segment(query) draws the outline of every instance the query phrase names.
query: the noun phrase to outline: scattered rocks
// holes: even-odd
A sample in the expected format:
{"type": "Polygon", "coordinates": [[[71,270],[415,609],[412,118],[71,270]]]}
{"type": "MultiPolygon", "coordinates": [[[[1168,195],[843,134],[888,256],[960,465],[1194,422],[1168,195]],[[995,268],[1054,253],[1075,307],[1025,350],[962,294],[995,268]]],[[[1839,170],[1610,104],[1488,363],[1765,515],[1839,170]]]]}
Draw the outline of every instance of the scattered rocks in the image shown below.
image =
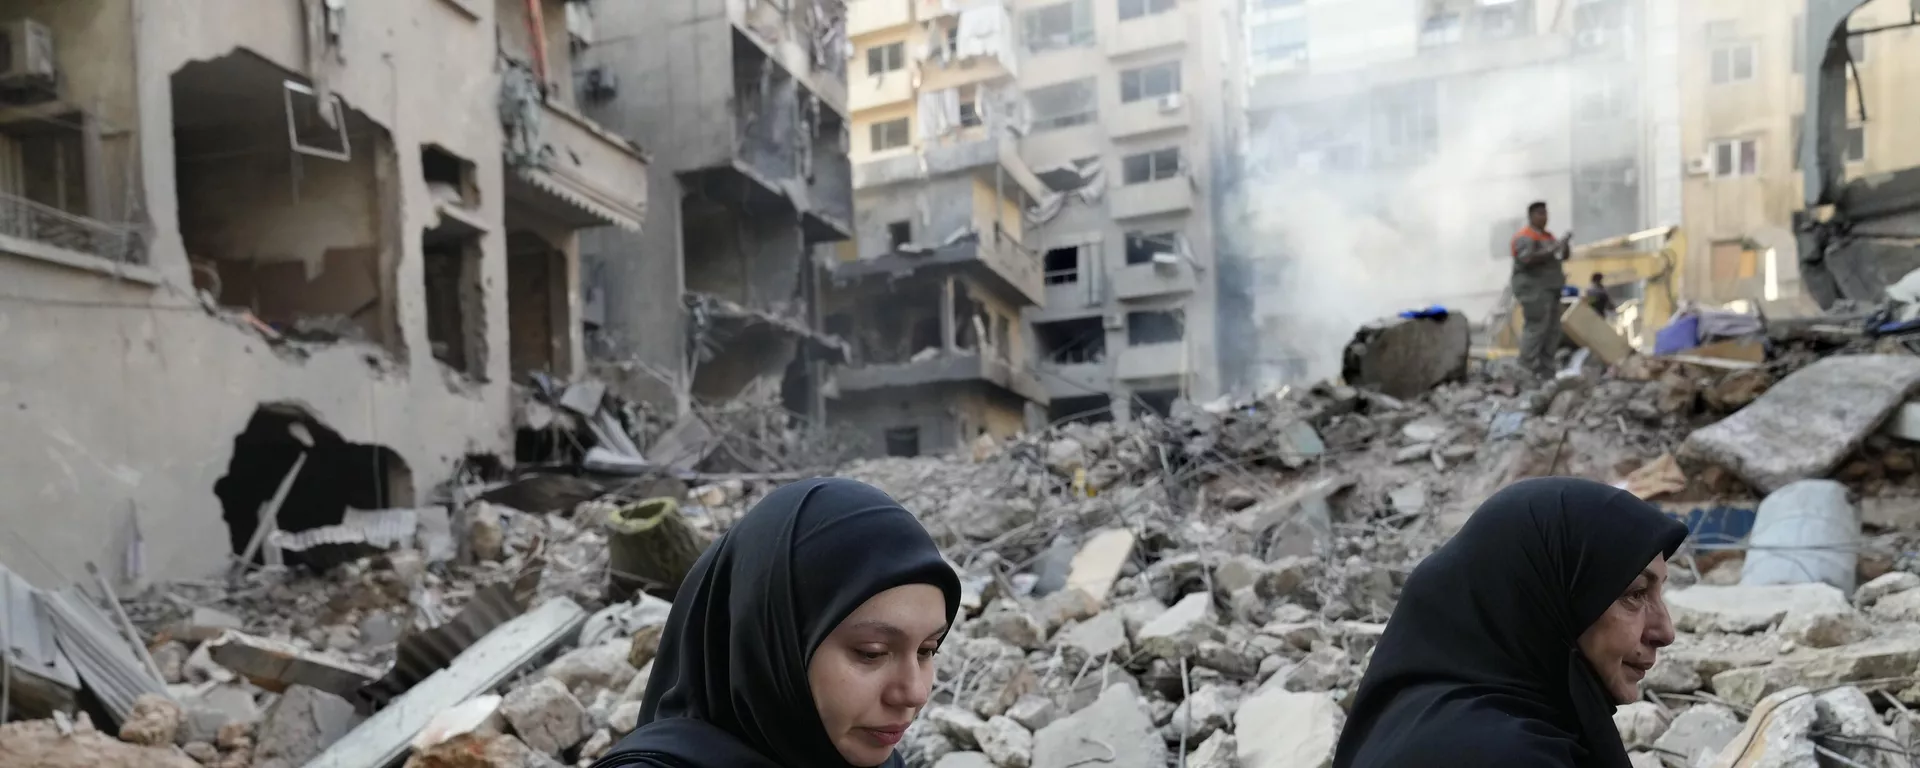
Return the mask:
{"type": "Polygon", "coordinates": [[[981,750],[998,768],[1029,768],[1033,754],[1033,736],[1027,729],[1006,715],[992,717],[974,731],[975,740],[981,750]]]}
{"type": "Polygon", "coordinates": [[[1267,690],[1255,694],[1240,705],[1235,717],[1239,762],[1243,768],[1292,768],[1330,765],[1344,718],[1341,708],[1333,698],[1323,693],[1295,693],[1282,690],[1267,690]]]}
{"type": "Polygon", "coordinates": [[[185,719],[185,714],[179,704],[162,696],[147,694],[135,699],[132,711],[127,720],[120,727],[119,738],[130,743],[147,746],[172,745],[185,719]]]}
{"type": "Polygon", "coordinates": [[[1651,702],[1642,701],[1619,706],[1613,714],[1613,721],[1620,734],[1622,742],[1630,748],[1652,746],[1666,731],[1669,724],[1667,718],[1658,705],[1651,702]]]}
{"type": "Polygon", "coordinates": [[[1132,688],[1117,685],[1105,689],[1092,705],[1054,723],[1035,734],[1031,768],[1070,768],[1096,762],[1112,768],[1164,768],[1167,756],[1166,744],[1161,738],[1148,711],[1132,688]]]}
{"type": "Polygon", "coordinates": [[[1180,599],[1174,606],[1147,623],[1137,632],[1136,641],[1138,651],[1152,658],[1176,659],[1193,654],[1202,642],[1216,637],[1218,633],[1214,620],[1214,611],[1211,595],[1204,593],[1192,593],[1180,599]]]}
{"type": "Polygon", "coordinates": [[[1825,584],[1794,584],[1765,586],[1718,586],[1702,585],[1669,592],[1666,597],[1676,627],[1683,631],[1706,633],[1719,632],[1747,633],[1765,630],[1784,620],[1789,612],[1828,613],[1850,613],[1852,609],[1841,590],[1825,584]]]}
{"type": "Polygon", "coordinates": [[[1652,745],[1661,752],[1683,756],[1687,765],[1698,765],[1703,756],[1718,754],[1741,730],[1741,721],[1731,709],[1715,704],[1699,704],[1680,711],[1652,745]]]}
{"type": "Polygon", "coordinates": [[[590,723],[585,709],[561,681],[553,678],[544,678],[509,693],[502,704],[501,713],[525,745],[545,755],[556,755],[578,744],[588,736],[590,723]]]}

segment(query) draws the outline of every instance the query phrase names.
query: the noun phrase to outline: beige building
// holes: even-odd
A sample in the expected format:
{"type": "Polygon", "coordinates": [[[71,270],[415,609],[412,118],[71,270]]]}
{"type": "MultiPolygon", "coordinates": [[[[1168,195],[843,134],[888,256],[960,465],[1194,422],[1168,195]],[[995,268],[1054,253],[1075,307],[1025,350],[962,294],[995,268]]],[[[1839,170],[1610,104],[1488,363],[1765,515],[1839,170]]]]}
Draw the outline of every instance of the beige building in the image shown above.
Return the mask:
{"type": "Polygon", "coordinates": [[[1208,399],[1221,390],[1215,341],[1213,189],[1216,163],[1228,149],[1237,73],[1237,3],[1160,0],[854,0],[849,7],[849,34],[855,52],[848,77],[856,192],[856,241],[842,250],[834,279],[863,318],[842,314],[842,327],[890,335],[885,354],[836,378],[843,409],[904,444],[908,417],[923,414],[952,423],[935,430],[934,450],[983,432],[1004,433],[1043,418],[1128,416],[1137,405],[1163,411],[1178,397],[1208,399]],[[926,385],[955,394],[935,397],[927,407],[926,385]]]}
{"type": "Polygon", "coordinates": [[[638,227],[646,206],[646,166],[641,150],[581,117],[573,107],[567,2],[544,0],[535,19],[521,0],[442,0],[341,4],[244,0],[0,0],[7,54],[0,86],[0,430],[11,437],[0,458],[10,480],[0,492],[0,562],[45,585],[84,580],[87,561],[126,581],[208,574],[253,534],[258,509],[288,475],[295,476],[279,525],[294,529],[338,522],[344,510],[411,506],[470,457],[511,458],[510,382],[536,370],[567,376],[580,366],[576,230],[592,226],[638,227]]]}
{"type": "MultiPolygon", "coordinates": [[[[1804,206],[1799,122],[1804,110],[1807,70],[1801,0],[1702,0],[1682,4],[1679,38],[1683,103],[1682,137],[1687,156],[1684,186],[1684,223],[1691,235],[1682,291],[1687,298],[1708,301],[1785,298],[1802,294],[1791,216],[1804,206]]],[[[1920,98],[1920,29],[1908,27],[1850,38],[1858,85],[1849,82],[1845,158],[1847,179],[1920,165],[1920,98]]],[[[1849,27],[1856,30],[1908,23],[1912,7],[1907,0],[1872,0],[1853,13],[1849,27]]]]}

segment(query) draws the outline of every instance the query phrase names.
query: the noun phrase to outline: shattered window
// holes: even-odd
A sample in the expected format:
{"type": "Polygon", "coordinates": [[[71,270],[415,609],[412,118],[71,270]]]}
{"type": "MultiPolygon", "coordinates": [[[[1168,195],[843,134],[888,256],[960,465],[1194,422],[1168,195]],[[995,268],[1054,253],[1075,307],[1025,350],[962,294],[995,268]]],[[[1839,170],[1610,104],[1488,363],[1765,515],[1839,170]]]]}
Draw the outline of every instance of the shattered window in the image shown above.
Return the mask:
{"type": "Polygon", "coordinates": [[[1127,265],[1135,265],[1151,263],[1155,255],[1161,253],[1178,253],[1178,234],[1174,232],[1147,233],[1135,231],[1127,233],[1125,237],[1125,260],[1127,265]]]}
{"type": "Polygon", "coordinates": [[[1179,173],[1181,162],[1179,147],[1170,147],[1164,149],[1123,157],[1123,178],[1125,184],[1138,184],[1171,178],[1179,173]]]}
{"type": "Polygon", "coordinates": [[[1712,144],[1710,150],[1714,177],[1729,177],[1750,176],[1756,174],[1758,169],[1758,140],[1754,138],[1745,138],[1716,141],[1712,144]]]}
{"type": "Polygon", "coordinates": [[[1035,89],[1026,93],[1032,117],[1032,131],[1037,132],[1093,123],[1098,117],[1097,85],[1093,77],[1081,79],[1035,89]]]}
{"type": "Polygon", "coordinates": [[[1484,4],[1479,13],[1479,29],[1481,36],[1487,39],[1499,39],[1522,36],[1528,33],[1534,22],[1533,4],[1532,0],[1503,0],[1499,2],[1484,4]]]}
{"type": "Polygon", "coordinates": [[[1127,316],[1127,326],[1128,342],[1129,346],[1137,346],[1181,341],[1184,336],[1184,321],[1180,309],[1155,311],[1149,310],[1129,312],[1127,316]]]}
{"type": "Polygon", "coordinates": [[[870,125],[870,142],[872,151],[880,151],[905,147],[910,143],[909,120],[905,117],[870,125]]]}
{"type": "Polygon", "coordinates": [[[1163,13],[1173,10],[1175,6],[1175,0],[1118,0],[1118,18],[1123,21],[1144,16],[1163,13]]]}
{"type": "Polygon", "coordinates": [[[1071,0],[1030,10],[1024,15],[1025,43],[1029,53],[1035,53],[1091,45],[1094,40],[1094,27],[1089,0],[1071,0]]]}
{"type": "Polygon", "coordinates": [[[1049,285],[1058,284],[1069,284],[1077,282],[1080,251],[1079,247],[1074,246],[1049,249],[1044,256],[1043,269],[1044,282],[1049,285]]]}
{"type": "Polygon", "coordinates": [[[1124,104],[1181,92],[1181,70],[1179,61],[1170,61],[1134,69],[1124,70],[1121,74],[1121,99],[1124,104]]]}

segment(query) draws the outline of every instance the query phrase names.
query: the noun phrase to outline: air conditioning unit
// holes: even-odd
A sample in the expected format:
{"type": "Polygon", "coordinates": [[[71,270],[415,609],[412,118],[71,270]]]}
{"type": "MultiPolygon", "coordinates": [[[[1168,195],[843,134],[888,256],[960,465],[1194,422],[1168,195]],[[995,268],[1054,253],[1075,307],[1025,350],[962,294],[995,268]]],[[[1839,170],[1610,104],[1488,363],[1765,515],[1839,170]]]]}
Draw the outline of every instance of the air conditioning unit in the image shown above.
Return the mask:
{"type": "Polygon", "coordinates": [[[1711,162],[1709,157],[1703,155],[1701,156],[1688,159],[1686,165],[1686,174],[1691,176],[1706,175],[1711,171],[1711,162]]]}
{"type": "Polygon", "coordinates": [[[1169,113],[1177,111],[1183,106],[1183,94],[1176,92],[1163,95],[1160,97],[1159,104],[1160,111],[1164,113],[1169,113]]]}
{"type": "Polygon", "coordinates": [[[1116,312],[1107,312],[1103,318],[1103,328],[1107,330],[1123,330],[1126,326],[1125,318],[1122,313],[1116,312]]]}
{"type": "Polygon", "coordinates": [[[0,88],[42,87],[51,88],[54,84],[57,75],[53,33],[49,27],[37,21],[23,18],[6,23],[0,30],[0,88]]]}

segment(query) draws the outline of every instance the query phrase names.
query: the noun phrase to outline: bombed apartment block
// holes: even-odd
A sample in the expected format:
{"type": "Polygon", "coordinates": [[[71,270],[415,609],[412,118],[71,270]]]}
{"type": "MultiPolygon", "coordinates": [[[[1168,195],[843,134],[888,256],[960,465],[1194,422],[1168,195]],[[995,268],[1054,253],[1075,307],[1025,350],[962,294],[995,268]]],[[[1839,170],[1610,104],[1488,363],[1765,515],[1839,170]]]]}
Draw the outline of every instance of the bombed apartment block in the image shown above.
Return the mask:
{"type": "Polygon", "coordinates": [[[588,342],[610,383],[627,396],[680,406],[736,398],[757,381],[780,387],[803,411],[817,408],[816,370],[830,360],[813,355],[835,345],[817,336],[810,251],[851,236],[853,209],[846,117],[845,4],[840,0],[681,0],[637,3],[602,0],[589,4],[594,38],[576,78],[587,115],[646,144],[660,160],[652,166],[655,199],[642,233],[598,232],[587,240],[594,281],[585,286],[597,313],[588,342]],[[721,306],[738,309],[740,322],[723,321],[702,309],[721,306]],[[628,259],[630,253],[659,254],[666,258],[628,259]]]}
{"type": "Polygon", "coordinates": [[[951,452],[984,434],[1003,439],[1039,420],[1049,397],[1033,369],[1033,344],[1022,318],[1025,310],[1044,301],[1040,257],[1025,242],[1025,212],[1048,192],[1019,155],[1015,137],[1026,113],[1013,80],[1017,68],[1007,7],[993,2],[964,4],[864,2],[853,5],[849,28],[863,54],[854,63],[866,76],[853,78],[850,97],[854,126],[855,237],[830,257],[830,287],[822,292],[826,331],[847,338],[854,358],[832,373],[827,417],[864,437],[868,454],[905,455],[951,452]]]}
{"type": "Polygon", "coordinates": [[[504,455],[512,446],[508,388],[534,371],[566,376],[580,365],[577,231],[591,227],[639,228],[646,214],[647,167],[639,148],[583,119],[572,104],[572,42],[566,2],[256,2],[252,0],[0,0],[0,284],[1,429],[17,438],[0,458],[8,483],[0,505],[48,524],[7,526],[0,559],[34,582],[73,583],[90,562],[121,583],[218,572],[275,528],[290,533],[411,506],[470,457],[504,455]]]}

